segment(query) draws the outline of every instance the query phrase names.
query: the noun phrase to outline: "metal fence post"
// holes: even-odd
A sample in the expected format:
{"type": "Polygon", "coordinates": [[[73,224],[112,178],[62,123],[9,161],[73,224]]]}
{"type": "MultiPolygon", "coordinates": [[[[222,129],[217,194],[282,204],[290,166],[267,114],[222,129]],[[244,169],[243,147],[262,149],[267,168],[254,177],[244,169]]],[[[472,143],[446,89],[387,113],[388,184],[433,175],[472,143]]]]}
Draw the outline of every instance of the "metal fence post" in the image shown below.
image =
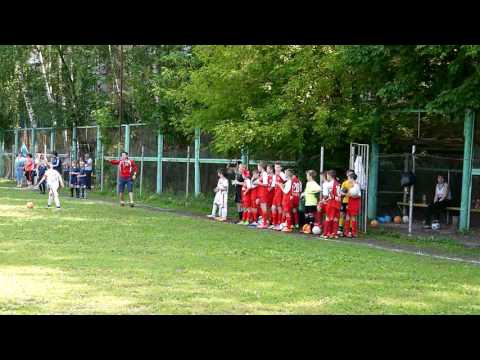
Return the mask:
{"type": "Polygon", "coordinates": [[[0,131],[0,172],[1,170],[0,176],[3,177],[4,177],[5,173],[4,164],[4,131],[2,128],[0,131]]]}
{"type": "Polygon", "coordinates": [[[14,156],[17,156],[19,151],[19,133],[18,128],[15,128],[14,133],[15,134],[14,137],[15,138],[14,141],[15,142],[14,147],[14,152],[15,152],[14,156]]]}
{"type": "Polygon", "coordinates": [[[475,113],[471,110],[466,110],[464,124],[464,152],[463,169],[462,182],[461,205],[459,224],[459,230],[464,231],[469,230],[470,224],[470,214],[471,202],[470,204],[472,181],[472,160],[474,125],[475,113]]]}
{"type": "Polygon", "coordinates": [[[378,179],[379,157],[379,143],[371,143],[371,154],[369,176],[370,176],[368,184],[369,185],[368,194],[369,192],[368,207],[368,219],[375,219],[377,210],[377,193],[378,179]]]}
{"type": "Polygon", "coordinates": [[[32,155],[34,159],[35,157],[36,151],[35,146],[36,148],[36,139],[35,128],[32,128],[31,131],[31,136],[32,138],[31,143],[31,147],[30,152],[32,155]]]}
{"type": "Polygon", "coordinates": [[[139,191],[141,197],[142,196],[143,182],[143,178],[144,160],[144,146],[142,143],[141,150],[141,159],[140,176],[140,187],[139,191]]]}
{"type": "Polygon", "coordinates": [[[163,184],[162,172],[163,164],[163,134],[160,132],[158,132],[157,139],[157,179],[156,192],[158,193],[162,193],[163,189],[162,190],[163,184]]]}
{"type": "Polygon", "coordinates": [[[201,193],[200,180],[200,128],[195,128],[195,166],[194,170],[195,180],[195,196],[197,196],[201,193]]]}
{"type": "Polygon", "coordinates": [[[72,152],[71,150],[72,155],[71,160],[77,160],[77,145],[76,147],[77,141],[77,128],[74,126],[72,129],[72,152]]]}
{"type": "Polygon", "coordinates": [[[187,160],[186,177],[186,198],[188,198],[189,192],[189,179],[190,161],[190,146],[187,146],[187,160]]]}
{"type": "MultiPolygon", "coordinates": [[[[124,134],[125,142],[125,146],[124,150],[128,153],[129,153],[130,137],[130,125],[126,124],[128,125],[125,125],[125,136],[124,134]]],[[[129,155],[130,157],[130,154],[129,155]]]]}
{"type": "Polygon", "coordinates": [[[56,145],[55,142],[56,141],[55,138],[56,128],[51,128],[50,133],[50,151],[52,154],[55,150],[56,145]]]}
{"type": "Polygon", "coordinates": [[[95,188],[97,188],[99,183],[101,184],[102,182],[101,178],[103,175],[101,171],[101,164],[103,164],[102,147],[101,135],[101,131],[99,126],[97,126],[96,129],[96,137],[95,158],[95,171],[96,175],[95,188]]]}

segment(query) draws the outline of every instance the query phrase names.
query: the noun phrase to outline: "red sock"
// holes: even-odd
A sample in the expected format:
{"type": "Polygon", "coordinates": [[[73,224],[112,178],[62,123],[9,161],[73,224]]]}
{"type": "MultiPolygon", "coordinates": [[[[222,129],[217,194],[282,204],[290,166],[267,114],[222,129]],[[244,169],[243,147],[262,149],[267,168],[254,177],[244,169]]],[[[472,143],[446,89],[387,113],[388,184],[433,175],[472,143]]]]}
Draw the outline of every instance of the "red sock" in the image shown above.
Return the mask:
{"type": "Polygon", "coordinates": [[[267,211],[263,212],[262,210],[262,224],[265,226],[267,226],[267,215],[268,217],[267,211]]]}
{"type": "Polygon", "coordinates": [[[330,234],[330,225],[331,221],[326,219],[325,221],[324,219],[323,226],[323,233],[325,236],[329,236],[330,234]]]}
{"type": "Polygon", "coordinates": [[[286,222],[287,228],[291,228],[292,227],[292,223],[290,213],[287,217],[286,215],[286,222]]]}
{"type": "Polygon", "coordinates": [[[315,211],[314,214],[314,224],[320,226],[321,226],[321,212],[317,211],[315,211]]]}
{"type": "Polygon", "coordinates": [[[294,224],[297,225],[299,224],[299,215],[298,211],[297,211],[293,213],[294,220],[294,224]]]}
{"type": "Polygon", "coordinates": [[[253,213],[253,221],[256,222],[258,221],[258,213],[259,212],[255,211],[253,213]]]}
{"type": "Polygon", "coordinates": [[[272,211],[271,215],[272,217],[272,223],[273,225],[277,225],[277,213],[276,211],[272,211]]]}
{"type": "Polygon", "coordinates": [[[338,219],[334,220],[333,219],[332,234],[333,235],[337,235],[338,230],[339,226],[339,224],[338,219]]]}
{"type": "Polygon", "coordinates": [[[350,228],[350,220],[345,219],[344,224],[344,235],[347,236],[349,232],[350,228]]]}
{"type": "Polygon", "coordinates": [[[356,220],[352,220],[351,223],[352,230],[352,234],[353,236],[357,236],[357,222],[356,220]]]}
{"type": "Polygon", "coordinates": [[[248,221],[250,216],[250,212],[248,210],[244,210],[242,218],[242,221],[248,221]]]}

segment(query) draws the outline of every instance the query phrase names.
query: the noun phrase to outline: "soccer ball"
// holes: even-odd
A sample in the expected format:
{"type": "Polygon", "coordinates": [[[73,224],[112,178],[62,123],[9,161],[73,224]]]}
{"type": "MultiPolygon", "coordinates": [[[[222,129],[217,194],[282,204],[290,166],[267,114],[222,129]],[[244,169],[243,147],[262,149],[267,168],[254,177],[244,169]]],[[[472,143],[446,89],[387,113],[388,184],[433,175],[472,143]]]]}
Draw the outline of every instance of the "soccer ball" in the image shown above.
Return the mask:
{"type": "Polygon", "coordinates": [[[32,202],[27,202],[26,206],[28,207],[26,208],[33,209],[34,207],[34,203],[32,202]]]}
{"type": "Polygon", "coordinates": [[[394,219],[394,223],[396,224],[400,224],[402,222],[402,218],[399,216],[395,216],[394,219]]]}
{"type": "Polygon", "coordinates": [[[403,215],[402,222],[406,224],[407,223],[409,222],[409,218],[406,214],[404,217],[403,215]]]}
{"type": "Polygon", "coordinates": [[[311,232],[311,228],[309,224],[305,224],[302,229],[303,233],[310,234],[311,232]]]}
{"type": "Polygon", "coordinates": [[[312,233],[316,235],[319,235],[321,232],[321,230],[319,226],[314,226],[312,230],[312,233]]]}
{"type": "Polygon", "coordinates": [[[392,221],[391,217],[387,215],[388,216],[384,216],[384,222],[387,223],[388,223],[392,221]]]}
{"type": "Polygon", "coordinates": [[[370,223],[371,227],[375,228],[379,226],[379,222],[376,220],[372,220],[370,223]]]}
{"type": "Polygon", "coordinates": [[[436,222],[433,222],[431,226],[432,230],[439,230],[440,228],[440,223],[436,222]]]}
{"type": "Polygon", "coordinates": [[[280,223],[282,224],[279,224],[279,228],[281,232],[285,227],[285,224],[284,223],[280,223]]]}

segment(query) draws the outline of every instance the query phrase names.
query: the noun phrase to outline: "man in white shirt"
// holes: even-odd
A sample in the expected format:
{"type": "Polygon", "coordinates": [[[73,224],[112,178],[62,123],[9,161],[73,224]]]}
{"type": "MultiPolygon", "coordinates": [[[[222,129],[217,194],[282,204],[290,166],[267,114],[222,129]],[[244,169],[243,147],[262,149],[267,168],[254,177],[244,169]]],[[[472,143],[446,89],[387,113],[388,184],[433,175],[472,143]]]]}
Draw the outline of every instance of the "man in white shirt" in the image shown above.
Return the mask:
{"type": "Polygon", "coordinates": [[[435,189],[435,193],[433,203],[430,203],[426,211],[425,228],[431,228],[432,214],[437,221],[441,211],[450,205],[451,201],[451,195],[448,183],[446,183],[444,177],[441,175],[437,175],[437,183],[435,189]]]}

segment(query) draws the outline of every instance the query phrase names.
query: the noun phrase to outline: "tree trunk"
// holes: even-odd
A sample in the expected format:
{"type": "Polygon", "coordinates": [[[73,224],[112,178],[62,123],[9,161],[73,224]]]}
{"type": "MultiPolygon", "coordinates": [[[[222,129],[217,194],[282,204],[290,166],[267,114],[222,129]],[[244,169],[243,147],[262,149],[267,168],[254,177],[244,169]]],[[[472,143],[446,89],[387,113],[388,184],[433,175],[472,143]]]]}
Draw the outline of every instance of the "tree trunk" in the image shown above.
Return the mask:
{"type": "Polygon", "coordinates": [[[37,127],[36,119],[32,105],[30,100],[28,96],[27,88],[24,80],[24,76],[23,71],[20,65],[16,63],[16,69],[18,72],[19,79],[22,92],[25,104],[29,118],[32,129],[37,127]]]}
{"type": "Polygon", "coordinates": [[[40,62],[41,66],[41,70],[45,84],[47,98],[49,103],[51,107],[50,109],[50,113],[52,118],[53,127],[56,127],[56,120],[55,115],[53,111],[53,107],[55,106],[55,101],[52,94],[52,89],[48,80],[47,71],[44,61],[43,55],[41,49],[39,45],[35,45],[34,48],[38,55],[40,62]]]}

